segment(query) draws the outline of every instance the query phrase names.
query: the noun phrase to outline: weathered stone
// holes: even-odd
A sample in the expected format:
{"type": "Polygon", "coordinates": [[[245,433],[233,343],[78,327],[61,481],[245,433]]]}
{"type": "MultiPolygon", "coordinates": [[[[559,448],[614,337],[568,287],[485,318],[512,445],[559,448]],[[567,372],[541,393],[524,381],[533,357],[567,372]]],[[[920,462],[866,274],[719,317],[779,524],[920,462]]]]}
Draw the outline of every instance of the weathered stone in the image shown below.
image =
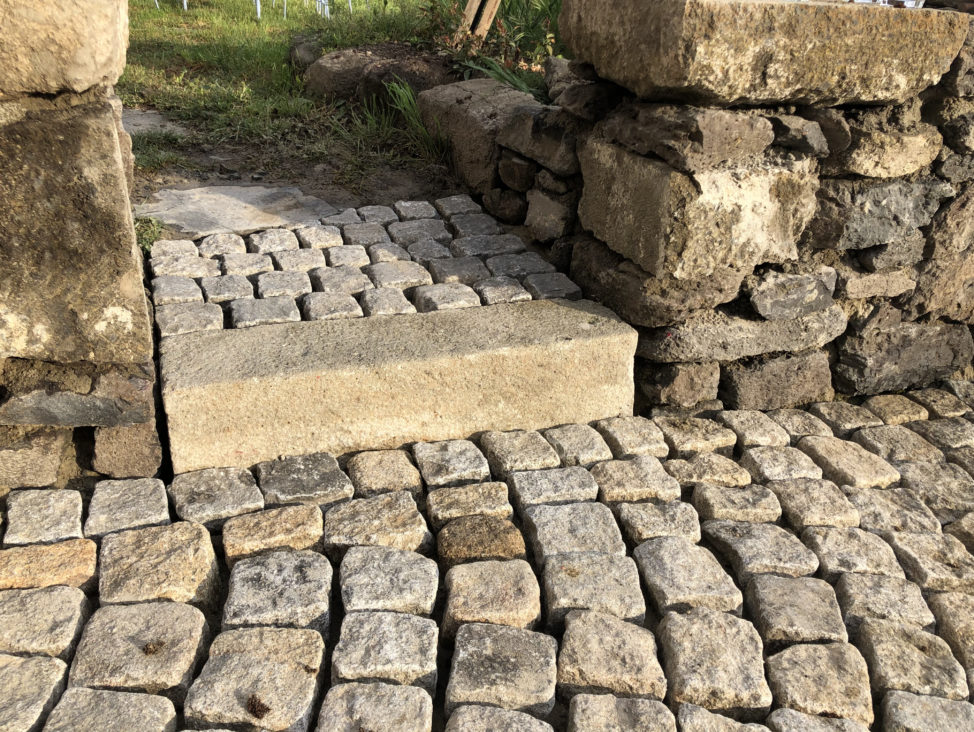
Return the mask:
{"type": "Polygon", "coordinates": [[[373,682],[369,683],[347,683],[333,686],[325,696],[317,722],[317,729],[343,731],[374,729],[400,730],[404,732],[432,732],[433,703],[428,692],[416,687],[373,682]]]}
{"type": "Polygon", "coordinates": [[[914,432],[900,424],[865,428],[858,430],[852,435],[852,439],[870,451],[893,463],[910,462],[942,462],[945,454],[914,432]]]}
{"type": "Polygon", "coordinates": [[[465,440],[450,440],[436,443],[418,443],[413,446],[413,454],[424,480],[428,486],[437,487],[477,482],[490,479],[490,471],[487,460],[472,442],[465,440]]]}
{"type": "Polygon", "coordinates": [[[795,577],[811,575],[819,568],[819,559],[791,534],[778,526],[766,523],[752,523],[722,520],[713,520],[702,523],[703,533],[711,543],[731,564],[739,581],[745,583],[754,575],[767,573],[795,577]]]}
{"type": "Polygon", "coordinates": [[[974,447],[974,424],[964,419],[955,418],[949,419],[909,422],[906,426],[919,434],[937,447],[943,450],[967,447],[974,447]]]}
{"type": "Polygon", "coordinates": [[[312,287],[308,276],[305,272],[285,271],[275,271],[261,274],[257,276],[257,291],[258,297],[266,299],[280,297],[295,298],[312,291],[312,287]]]}
{"type": "Polygon", "coordinates": [[[821,157],[829,154],[829,145],[821,127],[817,122],[794,115],[783,114],[774,116],[769,119],[774,131],[774,145],[801,153],[816,155],[821,157]]]}
{"type": "Polygon", "coordinates": [[[639,576],[636,565],[631,558],[595,552],[563,553],[544,565],[544,589],[547,624],[550,629],[559,629],[568,613],[574,610],[591,610],[606,613],[630,622],[643,623],[646,608],[639,584],[639,576]]]}
{"type": "Polygon", "coordinates": [[[722,715],[715,714],[697,705],[684,703],[679,705],[677,715],[678,722],[683,732],[762,732],[768,728],[761,725],[752,723],[748,724],[738,722],[722,715]]]}
{"type": "Polygon", "coordinates": [[[219,527],[228,517],[264,509],[264,500],[251,473],[245,469],[223,468],[215,468],[177,475],[168,490],[177,514],[183,520],[204,524],[209,528],[219,527]]]}
{"type": "Polygon", "coordinates": [[[690,407],[702,401],[717,398],[720,369],[718,362],[669,364],[659,366],[655,364],[646,370],[646,376],[641,380],[639,385],[644,395],[654,403],[690,407]]]}
{"type": "Polygon", "coordinates": [[[440,283],[458,283],[471,286],[482,280],[489,279],[491,275],[480,258],[474,257],[459,257],[455,258],[435,259],[430,261],[429,270],[435,282],[440,283]]]}
{"type": "Polygon", "coordinates": [[[825,478],[839,485],[848,485],[855,488],[886,487],[900,479],[900,473],[887,462],[867,451],[858,444],[832,437],[810,436],[802,438],[797,447],[810,456],[822,469],[825,478]]]}
{"type": "Polygon", "coordinates": [[[327,216],[321,219],[321,223],[337,227],[344,227],[345,225],[362,223],[362,219],[354,208],[346,208],[340,212],[327,216]]]}
{"type": "Polygon", "coordinates": [[[540,273],[548,273],[556,271],[554,266],[538,254],[534,252],[526,252],[518,254],[505,254],[488,258],[486,262],[488,268],[494,276],[507,276],[517,279],[522,279],[531,274],[540,273]]]}
{"type": "Polygon", "coordinates": [[[363,312],[355,298],[350,295],[340,295],[325,293],[309,293],[300,298],[300,303],[302,314],[305,320],[311,321],[362,317],[363,312]]]}
{"type": "Polygon", "coordinates": [[[312,95],[346,100],[354,96],[358,84],[367,66],[375,61],[375,57],[370,53],[356,49],[342,49],[321,56],[311,63],[303,75],[306,90],[312,95]]]}
{"type": "Polygon", "coordinates": [[[633,554],[658,612],[662,614],[669,612],[682,612],[692,608],[703,607],[739,614],[743,600],[742,594],[708,549],[692,544],[683,536],[669,536],[651,540],[637,546],[633,554]]]}
{"type": "Polygon", "coordinates": [[[641,503],[621,503],[616,508],[619,522],[626,537],[633,544],[640,544],[651,539],[669,536],[682,537],[695,544],[700,541],[700,530],[698,516],[690,504],[679,501],[671,501],[663,504],[641,503]]]}
{"type": "Polygon", "coordinates": [[[576,194],[555,195],[533,188],[526,196],[528,206],[526,214],[525,225],[537,241],[549,242],[572,233],[575,223],[577,198],[576,194]]]}
{"type": "Polygon", "coordinates": [[[768,487],[777,496],[783,513],[789,524],[794,530],[798,531],[810,526],[858,527],[860,523],[860,514],[856,507],[832,481],[807,478],[788,479],[768,481],[768,487]]]}
{"type": "Polygon", "coordinates": [[[961,417],[970,412],[970,407],[963,401],[956,396],[941,389],[928,388],[909,392],[908,397],[922,405],[928,411],[930,418],[939,419],[961,417]]]}
{"type": "Polygon", "coordinates": [[[307,732],[310,726],[318,674],[324,650],[324,643],[317,631],[279,628],[253,628],[226,631],[217,636],[210,647],[208,660],[190,689],[184,705],[186,724],[192,728],[224,726],[238,729],[307,732]]]}
{"type": "Polygon", "coordinates": [[[471,561],[524,559],[526,555],[525,541],[519,530],[511,521],[487,515],[473,515],[455,519],[446,524],[440,531],[437,537],[437,553],[440,560],[447,567],[471,561]]]}
{"type": "Polygon", "coordinates": [[[323,519],[321,509],[315,505],[293,505],[230,518],[223,526],[223,547],[228,566],[232,567],[236,561],[254,555],[278,549],[304,550],[320,548],[323,531],[323,519]]]}
{"type": "Polygon", "coordinates": [[[438,530],[453,519],[478,515],[508,520],[513,514],[513,509],[508,500],[508,489],[506,484],[501,482],[488,482],[462,486],[443,488],[430,491],[426,498],[429,520],[434,530],[438,530]]]}
{"type": "Polygon", "coordinates": [[[192,279],[188,277],[166,276],[154,277],[151,283],[153,303],[158,306],[202,301],[203,296],[199,285],[192,279]]]}
{"type": "Polygon", "coordinates": [[[737,436],[737,447],[743,449],[758,446],[774,446],[783,447],[789,444],[790,438],[787,432],[776,423],[760,411],[752,410],[731,410],[718,412],[715,416],[716,420],[732,430],[737,436]]]}
{"type": "Polygon", "coordinates": [[[614,504],[624,502],[659,501],[667,501],[679,499],[681,494],[679,482],[665,471],[657,458],[647,455],[643,455],[627,460],[610,460],[594,465],[591,469],[591,475],[598,486],[599,498],[603,503],[614,504]]]}
{"type": "Polygon", "coordinates": [[[661,430],[673,458],[690,458],[699,453],[714,452],[729,454],[738,439],[732,431],[710,420],[697,418],[658,417],[655,422],[661,430]]]}
{"type": "Polygon", "coordinates": [[[116,478],[130,478],[156,475],[159,470],[162,460],[162,450],[155,422],[154,420],[145,423],[128,426],[100,427],[95,430],[95,449],[92,465],[95,471],[116,478]]]}
{"type": "Polygon", "coordinates": [[[801,317],[810,313],[823,310],[832,305],[832,291],[824,277],[810,274],[785,274],[769,271],[750,288],[750,302],[757,312],[767,320],[786,320],[801,317]]]}
{"type": "Polygon", "coordinates": [[[580,466],[589,467],[596,463],[612,459],[612,453],[608,446],[598,432],[590,426],[575,424],[544,430],[543,435],[554,448],[564,466],[580,466]]]}
{"type": "Polygon", "coordinates": [[[488,432],[482,435],[480,440],[492,472],[498,477],[505,478],[514,472],[559,467],[561,462],[557,454],[549,442],[544,439],[539,432],[518,430],[509,432],[488,432]]]}
{"type": "Polygon", "coordinates": [[[934,617],[926,605],[920,587],[905,579],[875,574],[849,573],[842,574],[835,586],[836,597],[842,609],[844,621],[851,634],[855,636],[862,623],[867,620],[886,620],[926,629],[933,629],[934,617]]]}
{"type": "Polygon", "coordinates": [[[362,270],[369,276],[376,288],[391,287],[406,290],[424,285],[431,285],[433,280],[429,272],[416,262],[395,260],[369,265],[362,270]]]}
{"type": "Polygon", "coordinates": [[[196,667],[203,655],[208,626],[202,612],[194,607],[173,601],[120,606],[105,606],[96,611],[86,626],[78,647],[70,673],[70,685],[84,687],[159,694],[181,704],[192,681],[196,667]]]}
{"type": "Polygon", "coordinates": [[[624,556],[626,552],[623,540],[609,508],[600,503],[570,503],[563,505],[538,505],[527,508],[524,513],[525,531],[538,565],[543,566],[546,561],[566,553],[594,551],[624,556]]]}
{"type": "MultiPolygon", "coordinates": [[[[303,249],[274,252],[271,256],[276,266],[279,270],[301,273],[305,273],[315,268],[324,267],[326,263],[324,254],[322,249],[314,248],[303,248],[303,249]]],[[[258,287],[260,291],[261,282],[266,282],[265,278],[258,277],[258,287]]],[[[303,284],[304,280],[300,278],[294,278],[295,283],[299,281],[303,284]]]]}
{"type": "Polygon", "coordinates": [[[974,556],[969,554],[959,540],[952,536],[929,533],[901,532],[893,532],[886,535],[887,540],[891,546],[910,579],[915,582],[924,590],[930,592],[945,591],[974,592],[974,556]]]}
{"type": "Polygon", "coordinates": [[[135,529],[109,535],[103,538],[100,555],[99,598],[102,604],[144,602],[159,600],[185,602],[209,609],[217,602],[220,588],[219,570],[209,534],[203,526],[188,522],[178,522],[172,525],[135,529]]]}
{"type": "Polygon", "coordinates": [[[514,278],[501,276],[503,277],[492,277],[473,284],[473,289],[480,297],[483,304],[488,305],[526,301],[532,299],[530,293],[514,278]]]}
{"type": "Polygon", "coordinates": [[[54,544],[17,547],[0,550],[0,590],[38,588],[60,585],[89,589],[96,579],[97,545],[88,539],[72,539],[54,544]]]}
{"type": "Polygon", "coordinates": [[[342,559],[340,583],[342,600],[346,613],[358,611],[393,611],[425,616],[431,616],[437,592],[438,570],[434,561],[413,552],[384,547],[351,547],[342,559]]]}
{"type": "Polygon", "coordinates": [[[432,694],[435,689],[437,676],[436,653],[438,630],[433,620],[402,613],[380,612],[358,612],[347,614],[342,624],[340,637],[332,658],[332,683],[373,680],[406,685],[416,685],[432,694]]]}
{"type": "MultiPolygon", "coordinates": [[[[274,267],[270,256],[261,254],[245,253],[247,254],[233,254],[221,255],[221,267],[223,276],[247,277],[273,271],[274,267]]],[[[222,289],[227,290],[232,288],[227,286],[233,284],[229,281],[224,281],[222,289]]],[[[251,284],[250,292],[243,295],[253,297],[253,288],[251,284]]],[[[239,280],[234,280],[233,283],[239,283],[239,280]]],[[[207,280],[216,278],[203,278],[207,280]]]]}
{"type": "Polygon", "coordinates": [[[101,537],[109,533],[151,525],[166,524],[170,521],[168,502],[164,485],[161,481],[153,479],[119,480],[97,482],[89,506],[84,528],[85,537],[101,537]]]}
{"type": "Polygon", "coordinates": [[[669,697],[673,703],[691,703],[737,718],[762,718],[770,707],[773,697],[764,677],[761,639],[752,624],[728,614],[705,608],[696,608],[683,615],[672,612],[666,613],[659,627],[658,636],[663,649],[664,667],[669,684],[669,697]]]}
{"type": "Polygon", "coordinates": [[[347,475],[340,469],[334,457],[326,453],[302,455],[259,463],[254,470],[267,504],[272,505],[303,503],[323,506],[341,503],[352,498],[355,489],[347,475]]]}
{"type": "Polygon", "coordinates": [[[356,267],[342,266],[315,269],[308,273],[315,290],[328,294],[339,295],[352,295],[374,288],[371,280],[356,267]]]}
{"type": "Polygon", "coordinates": [[[886,272],[862,273],[852,270],[843,268],[840,272],[838,291],[840,295],[847,299],[890,298],[912,291],[916,287],[915,273],[912,269],[908,268],[886,272]]]}
{"type": "Polygon", "coordinates": [[[829,174],[856,175],[877,178],[897,178],[911,175],[929,166],[940,155],[943,139],[935,126],[924,123],[920,123],[908,129],[886,129],[857,125],[851,126],[851,145],[840,154],[829,159],[828,170],[829,174]]]}
{"type": "Polygon", "coordinates": [[[456,238],[460,238],[472,236],[485,236],[505,233],[496,220],[488,214],[480,213],[462,214],[452,216],[450,220],[450,228],[456,238]]]}
{"type": "Polygon", "coordinates": [[[469,195],[465,194],[456,195],[436,200],[433,205],[440,214],[445,218],[449,219],[453,216],[480,212],[480,207],[469,195]]]}
{"type": "MultiPolygon", "coordinates": [[[[805,479],[820,479],[823,473],[808,456],[795,448],[784,446],[757,446],[744,450],[741,459],[741,465],[748,470],[755,481],[765,482],[770,481],[789,481],[805,479]]],[[[785,433],[789,442],[790,437],[785,433]]]]}
{"type": "Polygon", "coordinates": [[[848,498],[855,506],[859,514],[861,528],[877,533],[905,531],[930,531],[939,533],[940,523],[923,501],[910,490],[900,488],[890,489],[857,489],[846,487],[845,491],[848,498]]]}
{"type": "Polygon", "coordinates": [[[417,509],[415,500],[409,491],[396,491],[371,498],[357,499],[330,509],[325,516],[323,541],[326,550],[336,557],[343,555],[345,550],[352,546],[385,546],[404,550],[428,552],[432,549],[433,539],[424,519],[417,509]]]}
{"type": "Polygon", "coordinates": [[[473,623],[464,625],[458,630],[449,681],[446,691],[446,710],[449,715],[461,704],[484,704],[527,713],[540,717],[546,717],[553,708],[555,700],[557,643],[554,638],[531,631],[494,625],[473,623]]]}
{"type": "Polygon", "coordinates": [[[348,461],[347,470],[354,487],[356,497],[364,498],[400,490],[408,490],[417,496],[422,492],[422,482],[419,472],[410,460],[406,452],[399,450],[384,450],[359,453],[348,461]]]}
{"type": "Polygon", "coordinates": [[[0,710],[5,728],[12,730],[39,730],[64,688],[66,673],[66,664],[58,659],[43,657],[24,658],[0,653],[0,686],[5,690],[0,702],[0,710]]]}
{"type": "Polygon", "coordinates": [[[904,578],[903,571],[897,563],[895,555],[889,545],[876,535],[857,528],[807,527],[802,533],[802,542],[812,550],[818,558],[821,577],[834,584],[843,573],[851,572],[855,573],[878,574],[896,578],[904,578]]]}
{"type": "Polygon", "coordinates": [[[882,700],[882,715],[885,727],[892,732],[921,732],[928,729],[959,729],[974,725],[974,705],[961,701],[953,701],[934,696],[914,694],[903,691],[889,691],[882,700]]]}
{"type": "Polygon", "coordinates": [[[659,458],[665,458],[669,451],[662,432],[655,423],[641,416],[611,418],[599,421],[594,425],[600,432],[617,459],[648,455],[659,458]]]}
{"type": "Polygon", "coordinates": [[[569,706],[569,729],[575,732],[608,732],[612,730],[623,730],[627,732],[638,730],[658,730],[662,732],[675,732],[676,728],[673,715],[665,705],[658,701],[646,699],[616,698],[610,695],[600,694],[581,694],[574,697],[569,706]]]}
{"type": "Polygon", "coordinates": [[[831,586],[822,580],[806,577],[799,578],[781,577],[770,575],[755,575],[747,585],[745,596],[754,621],[766,646],[773,647],[794,643],[836,642],[845,643],[848,639],[836,595],[831,586]]]}
{"type": "Polygon", "coordinates": [[[861,429],[881,426],[881,421],[870,411],[862,407],[843,401],[821,402],[810,405],[809,411],[827,424],[836,437],[848,438],[853,432],[861,429]]]}
{"type": "Polygon", "coordinates": [[[301,321],[301,316],[294,300],[290,297],[281,296],[262,299],[245,298],[232,301],[229,307],[230,320],[234,328],[247,328],[262,325],[267,325],[301,321]]]}
{"type": "Polygon", "coordinates": [[[580,466],[534,471],[513,472],[509,478],[512,498],[516,508],[522,513],[529,506],[544,504],[560,504],[595,500],[599,493],[599,486],[590,473],[580,466]]]}
{"type": "Polygon", "coordinates": [[[540,588],[531,566],[524,560],[517,559],[508,561],[491,561],[473,562],[455,566],[448,571],[445,579],[446,601],[441,631],[447,638],[453,638],[461,625],[465,623],[488,623],[530,629],[534,628],[541,616],[540,588]]]}
{"type": "Polygon", "coordinates": [[[503,729],[512,732],[552,732],[553,728],[548,724],[524,713],[476,704],[459,706],[450,717],[445,728],[445,732],[492,732],[499,729],[503,729]]]}
{"type": "Polygon", "coordinates": [[[466,285],[458,283],[449,283],[419,286],[414,292],[414,303],[417,311],[421,313],[476,307],[480,305],[480,298],[474,290],[466,285]]]}
{"type": "Polygon", "coordinates": [[[361,304],[361,309],[366,316],[406,314],[416,312],[415,308],[406,298],[402,291],[394,288],[366,289],[361,294],[360,298],[361,304]]]}
{"type": "Polygon", "coordinates": [[[578,172],[578,162],[575,152],[576,138],[582,130],[579,121],[556,106],[544,106],[534,102],[515,107],[510,113],[496,137],[499,144],[531,159],[558,175],[569,176],[578,172]]]}
{"type": "Polygon", "coordinates": [[[862,402],[862,406],[877,415],[887,425],[894,426],[917,420],[926,420],[929,415],[926,409],[912,400],[902,395],[894,394],[887,394],[870,397],[862,402]]]}
{"type": "Polygon", "coordinates": [[[297,250],[299,246],[298,240],[291,231],[281,228],[269,228],[264,231],[260,231],[250,234],[247,240],[248,251],[252,253],[265,254],[289,250],[297,250]]]}
{"type": "Polygon", "coordinates": [[[963,518],[944,527],[944,533],[952,535],[960,541],[967,548],[968,552],[974,553],[974,510],[963,518]]]}
{"type": "Polygon", "coordinates": [[[57,480],[59,469],[67,447],[71,441],[72,431],[63,429],[43,429],[29,432],[25,435],[14,433],[12,441],[5,440],[0,448],[0,487],[8,489],[22,487],[40,487],[54,484],[57,480]]]}
{"type": "Polygon", "coordinates": [[[83,592],[75,588],[56,586],[46,588],[0,591],[0,653],[19,655],[42,655],[69,661],[91,610],[90,605],[83,592]]]}
{"type": "Polygon", "coordinates": [[[967,671],[969,683],[974,669],[974,596],[960,592],[933,593],[928,601],[937,621],[937,631],[949,644],[955,656],[967,671]]]}
{"type": "Polygon", "coordinates": [[[974,510],[974,479],[960,467],[950,463],[927,462],[923,463],[903,463],[900,468],[902,478],[901,485],[924,503],[943,524],[960,519],[967,513],[974,510]]]}
{"type": "Polygon", "coordinates": [[[164,697],[146,694],[78,688],[69,688],[63,695],[49,717],[44,729],[56,732],[82,732],[89,729],[98,729],[107,732],[125,732],[132,729],[138,729],[147,732],[175,732],[177,715],[172,702],[164,697]]]}
{"type": "Polygon", "coordinates": [[[416,242],[431,239],[441,243],[450,242],[452,238],[443,221],[436,219],[419,219],[419,220],[395,222],[388,226],[388,231],[392,241],[405,248],[416,242]]]}
{"type": "Polygon", "coordinates": [[[969,153],[974,152],[974,141],[971,137],[971,116],[974,111],[974,104],[970,99],[944,97],[935,101],[925,113],[937,126],[943,134],[945,142],[957,153],[969,153]]]}
{"type": "Polygon", "coordinates": [[[780,356],[751,363],[736,362],[722,366],[719,396],[727,407],[738,409],[754,409],[767,410],[806,404],[815,400],[832,398],[833,392],[828,358],[823,351],[810,351],[804,353],[780,356]]]}
{"type": "Polygon", "coordinates": [[[71,490],[45,489],[35,490],[14,490],[7,496],[6,507],[7,525],[3,540],[3,547],[38,543],[49,544],[69,539],[81,538],[82,534],[81,526],[82,500],[80,492],[71,490]]]}
{"type": "Polygon", "coordinates": [[[373,263],[379,263],[395,261],[409,261],[411,258],[407,250],[395,244],[382,243],[369,246],[367,250],[370,258],[373,263]]]}
{"type": "Polygon", "coordinates": [[[526,289],[535,300],[553,299],[576,300],[582,299],[583,294],[579,286],[572,281],[568,276],[560,272],[530,274],[524,278],[523,283],[526,289]]]}
{"type": "Polygon", "coordinates": [[[702,520],[723,519],[735,521],[766,522],[774,522],[781,516],[781,508],[775,494],[763,486],[751,485],[740,487],[719,486],[702,483],[695,485],[691,502],[702,520]]]}
{"type": "Polygon", "coordinates": [[[801,438],[809,435],[826,436],[832,436],[832,431],[826,424],[816,417],[803,410],[793,409],[775,409],[767,414],[790,434],[792,446],[797,445],[801,438]]]}
{"type": "Polygon", "coordinates": [[[474,256],[486,258],[508,254],[513,254],[525,251],[525,244],[518,236],[511,234],[491,235],[458,238],[449,243],[449,249],[455,257],[474,256]]]}

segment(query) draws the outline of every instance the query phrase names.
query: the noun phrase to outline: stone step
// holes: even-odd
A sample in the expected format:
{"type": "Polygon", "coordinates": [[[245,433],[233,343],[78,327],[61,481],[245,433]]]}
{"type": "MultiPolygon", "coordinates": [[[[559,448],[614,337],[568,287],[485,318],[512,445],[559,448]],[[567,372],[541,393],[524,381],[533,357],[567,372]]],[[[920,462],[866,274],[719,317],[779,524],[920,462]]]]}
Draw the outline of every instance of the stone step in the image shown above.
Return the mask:
{"type": "Polygon", "coordinates": [[[534,429],[632,414],[634,390],[633,369],[637,333],[608,310],[586,301],[543,300],[492,306],[385,317],[278,324],[237,330],[193,332],[164,338],[161,345],[161,377],[174,472],[179,473],[211,467],[246,466],[281,456],[325,452],[339,455],[362,449],[394,448],[410,442],[462,438],[483,430],[534,429]]]}

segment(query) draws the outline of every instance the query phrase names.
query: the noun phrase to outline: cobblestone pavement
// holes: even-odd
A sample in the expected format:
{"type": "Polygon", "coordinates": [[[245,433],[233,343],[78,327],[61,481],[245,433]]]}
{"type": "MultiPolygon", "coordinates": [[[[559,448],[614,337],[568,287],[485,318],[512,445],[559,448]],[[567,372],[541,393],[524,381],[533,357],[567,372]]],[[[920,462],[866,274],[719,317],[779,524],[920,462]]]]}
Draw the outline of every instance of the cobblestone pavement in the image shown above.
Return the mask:
{"type": "Polygon", "coordinates": [[[969,684],[974,672],[974,387],[955,381],[941,388],[770,413],[732,411],[701,417],[620,418],[535,432],[484,433],[474,439],[415,444],[408,450],[363,452],[339,461],[325,454],[177,475],[169,487],[154,479],[100,482],[89,499],[72,490],[18,490],[7,499],[0,567],[0,729],[109,730],[235,729],[240,730],[620,730],[790,730],[974,730],[969,684]]]}

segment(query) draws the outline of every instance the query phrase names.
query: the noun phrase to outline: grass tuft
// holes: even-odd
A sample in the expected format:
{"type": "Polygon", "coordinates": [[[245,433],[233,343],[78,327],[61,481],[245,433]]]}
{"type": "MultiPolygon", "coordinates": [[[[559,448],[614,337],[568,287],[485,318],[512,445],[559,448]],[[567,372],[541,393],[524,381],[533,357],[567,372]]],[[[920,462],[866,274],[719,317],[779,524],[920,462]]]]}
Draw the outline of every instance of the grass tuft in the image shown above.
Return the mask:
{"type": "Polygon", "coordinates": [[[159,221],[149,218],[137,218],[134,220],[137,243],[140,249],[147,254],[151,249],[152,244],[160,238],[162,234],[162,226],[159,221]]]}

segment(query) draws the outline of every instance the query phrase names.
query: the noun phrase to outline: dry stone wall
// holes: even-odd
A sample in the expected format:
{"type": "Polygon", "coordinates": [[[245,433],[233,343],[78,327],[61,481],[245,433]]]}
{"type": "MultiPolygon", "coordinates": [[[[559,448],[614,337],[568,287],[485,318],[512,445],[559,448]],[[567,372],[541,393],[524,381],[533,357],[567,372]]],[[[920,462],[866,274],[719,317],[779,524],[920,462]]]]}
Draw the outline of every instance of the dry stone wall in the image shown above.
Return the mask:
{"type": "Polygon", "coordinates": [[[431,89],[419,96],[425,119],[451,139],[457,171],[493,214],[525,226],[558,266],[569,270],[589,298],[601,301],[641,330],[636,375],[646,407],[661,409],[747,408],[776,409],[828,399],[835,394],[864,395],[922,386],[970,368],[974,350],[970,327],[974,317],[974,123],[974,39],[968,14],[847,4],[689,0],[628,9],[628,3],[565,0],[560,26],[575,61],[552,59],[546,68],[549,105],[485,79],[431,89]],[[730,12],[735,22],[717,22],[730,12]]]}
{"type": "Polygon", "coordinates": [[[122,0],[53,0],[43,3],[12,0],[3,4],[3,33],[0,37],[0,410],[0,495],[15,487],[63,484],[99,463],[101,473],[123,477],[152,474],[159,468],[160,452],[154,424],[152,338],[128,193],[132,178],[131,142],[121,127],[121,105],[112,88],[124,68],[128,29],[127,4],[122,0]],[[93,437],[97,457],[74,460],[93,437]]]}

